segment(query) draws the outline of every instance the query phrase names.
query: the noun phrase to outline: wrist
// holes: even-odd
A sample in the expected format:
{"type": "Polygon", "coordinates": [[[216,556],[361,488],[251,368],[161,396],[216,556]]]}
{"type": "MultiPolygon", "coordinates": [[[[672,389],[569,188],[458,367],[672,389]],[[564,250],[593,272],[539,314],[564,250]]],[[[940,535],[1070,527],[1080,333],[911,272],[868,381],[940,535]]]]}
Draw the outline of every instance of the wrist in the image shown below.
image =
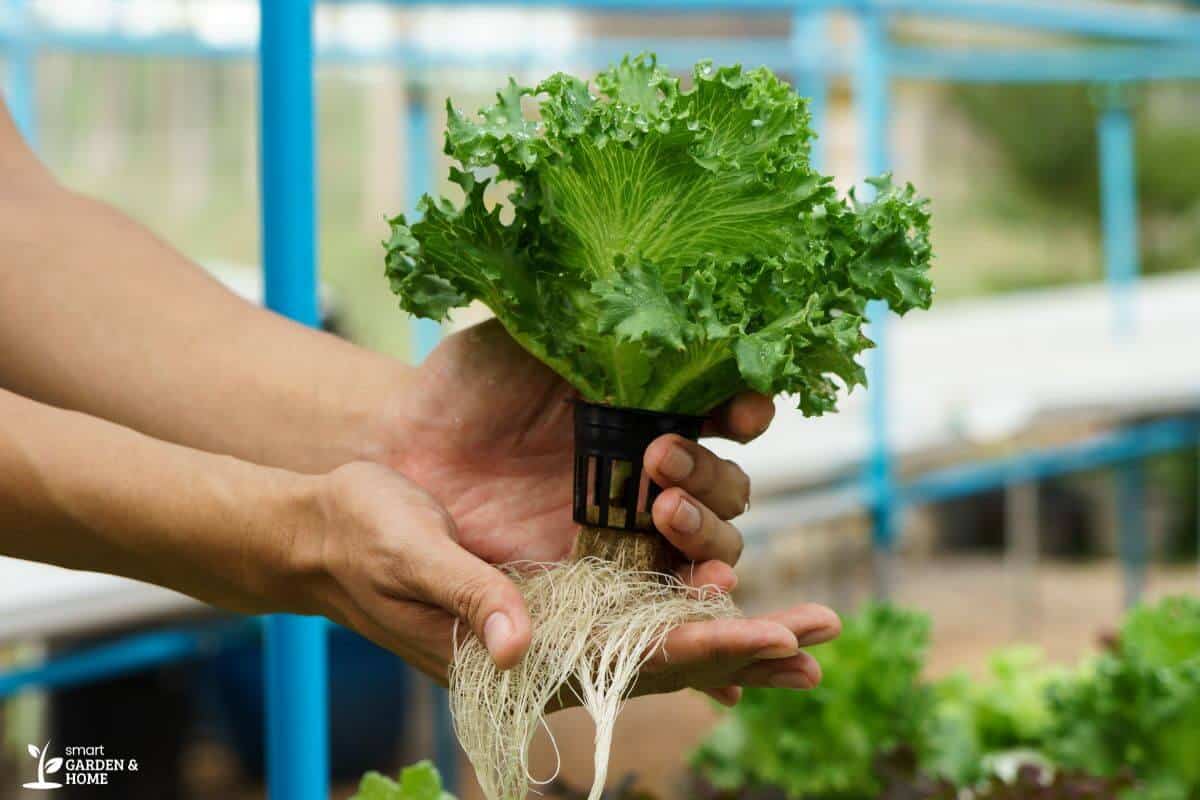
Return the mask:
{"type": "Polygon", "coordinates": [[[303,614],[324,613],[316,599],[325,570],[324,548],[326,544],[328,490],[326,477],[272,470],[275,474],[267,491],[267,513],[259,515],[260,529],[258,552],[249,561],[245,579],[249,590],[263,600],[264,611],[303,614]]]}
{"type": "Polygon", "coordinates": [[[376,371],[376,379],[366,392],[359,395],[360,406],[353,415],[356,420],[350,457],[335,466],[340,466],[353,461],[363,461],[395,467],[407,447],[406,443],[410,439],[409,422],[404,412],[404,403],[414,389],[416,370],[407,364],[391,359],[382,359],[387,363],[385,367],[376,371]]]}

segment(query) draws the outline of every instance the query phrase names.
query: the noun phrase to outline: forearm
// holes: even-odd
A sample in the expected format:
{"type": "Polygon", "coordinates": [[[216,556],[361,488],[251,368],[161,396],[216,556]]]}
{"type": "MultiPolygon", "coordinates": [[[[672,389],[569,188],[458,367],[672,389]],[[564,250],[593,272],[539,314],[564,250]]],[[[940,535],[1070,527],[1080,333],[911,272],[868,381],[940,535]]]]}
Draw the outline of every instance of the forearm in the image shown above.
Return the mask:
{"type": "Polygon", "coordinates": [[[48,403],[102,417],[162,439],[262,463],[311,472],[324,471],[356,458],[376,458],[387,406],[407,380],[407,367],[328,335],[299,326],[241,300],[147,230],[104,204],[74,195],[56,184],[29,154],[14,153],[15,144],[3,141],[7,119],[0,110],[0,249],[0,385],[48,403]]]}
{"type": "Polygon", "coordinates": [[[228,609],[249,612],[292,610],[288,588],[300,565],[318,560],[319,479],[165,443],[102,420],[43,405],[0,390],[0,554],[125,576],[166,586],[228,609]]]}

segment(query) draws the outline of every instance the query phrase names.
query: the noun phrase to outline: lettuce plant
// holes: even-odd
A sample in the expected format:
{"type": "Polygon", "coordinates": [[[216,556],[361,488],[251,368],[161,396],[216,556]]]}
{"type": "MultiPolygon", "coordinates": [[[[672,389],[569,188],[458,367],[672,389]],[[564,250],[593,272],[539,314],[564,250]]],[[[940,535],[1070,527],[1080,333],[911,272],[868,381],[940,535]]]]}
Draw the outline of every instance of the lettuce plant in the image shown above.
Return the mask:
{"type": "Polygon", "coordinates": [[[482,300],[514,338],[594,402],[698,414],[743,390],[794,394],[807,416],[834,410],[838,388],[865,384],[865,373],[855,357],[872,344],[862,332],[868,300],[884,300],[898,313],[929,306],[929,214],[910,186],[896,187],[887,176],[868,181],[871,200],[839,197],[829,178],[816,172],[808,160],[812,132],[805,102],[768,70],[696,65],[689,89],[645,54],[601,72],[593,83],[560,72],[530,89],[511,81],[475,119],[450,106],[445,151],[458,162],[450,177],[465,193],[461,206],[447,199],[422,198],[419,223],[392,218],[386,271],[404,310],[441,321],[452,308],[482,300]],[[509,210],[488,201],[494,181],[511,185],[509,210]],[[538,98],[539,118],[527,116],[526,99],[538,98]]]}
{"type": "MultiPolygon", "coordinates": [[[[767,70],[697,65],[688,89],[647,55],[623,61],[589,82],[560,72],[530,89],[511,81],[476,118],[448,106],[446,152],[457,162],[450,179],[464,192],[461,202],[423,197],[418,222],[392,218],[386,263],[392,289],[410,313],[441,320],[451,309],[478,301],[488,305],[515,340],[561,375],[590,402],[699,415],[739,392],[792,393],[809,416],[834,410],[839,390],[866,382],[857,356],[871,344],[862,331],[868,302],[882,299],[898,312],[930,305],[928,216],[924,201],[884,177],[869,181],[869,198],[843,197],[808,162],[812,134],[804,100],[767,70]],[[493,184],[510,186],[507,205],[489,192],[493,184]]],[[[663,539],[585,526],[566,565],[514,574],[534,621],[535,637],[521,664],[502,675],[479,640],[469,637],[457,647],[449,678],[456,730],[488,800],[523,798],[529,789],[528,747],[549,702],[565,690],[574,693],[596,724],[593,782],[588,800],[601,798],[615,719],[642,666],[674,627],[690,621],[731,617],[737,612],[726,594],[696,592],[657,566],[669,547],[663,539]]],[[[870,760],[867,741],[840,743],[870,760]]]]}

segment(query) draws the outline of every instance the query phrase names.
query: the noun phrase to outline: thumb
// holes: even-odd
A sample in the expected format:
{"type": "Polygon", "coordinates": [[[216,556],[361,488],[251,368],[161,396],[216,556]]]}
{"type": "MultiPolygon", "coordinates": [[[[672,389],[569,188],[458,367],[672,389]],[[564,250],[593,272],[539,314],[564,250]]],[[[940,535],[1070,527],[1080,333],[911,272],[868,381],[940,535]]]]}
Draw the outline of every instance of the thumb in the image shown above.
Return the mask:
{"type": "Polygon", "coordinates": [[[418,578],[428,599],[465,622],[485,646],[500,669],[507,669],[517,664],[530,644],[532,627],[525,601],[515,583],[501,571],[470,553],[449,537],[433,537],[434,545],[418,578]]]}

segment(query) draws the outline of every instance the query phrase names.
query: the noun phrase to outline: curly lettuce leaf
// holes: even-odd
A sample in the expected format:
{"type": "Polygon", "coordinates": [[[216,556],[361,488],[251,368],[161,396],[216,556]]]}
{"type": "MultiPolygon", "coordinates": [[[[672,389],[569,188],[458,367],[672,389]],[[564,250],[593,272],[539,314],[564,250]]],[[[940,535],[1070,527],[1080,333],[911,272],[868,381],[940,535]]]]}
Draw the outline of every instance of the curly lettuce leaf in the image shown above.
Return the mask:
{"type": "Polygon", "coordinates": [[[742,390],[795,394],[804,413],[815,416],[835,409],[839,390],[865,384],[866,376],[856,357],[872,344],[862,331],[869,300],[884,300],[899,313],[931,304],[929,218],[925,201],[884,177],[872,180],[874,199],[841,198],[808,161],[812,134],[805,102],[768,70],[696,65],[690,90],[645,55],[624,60],[588,82],[559,72],[530,89],[510,81],[491,106],[470,118],[450,105],[444,150],[460,163],[449,176],[465,193],[462,205],[426,196],[419,205],[420,222],[394,217],[387,247],[387,276],[405,311],[441,321],[454,308],[479,300],[489,306],[515,339],[595,402],[685,413],[702,413],[742,390]],[[484,198],[492,179],[512,186],[510,222],[484,198]],[[526,98],[540,110],[536,121],[527,116],[526,98]]]}

